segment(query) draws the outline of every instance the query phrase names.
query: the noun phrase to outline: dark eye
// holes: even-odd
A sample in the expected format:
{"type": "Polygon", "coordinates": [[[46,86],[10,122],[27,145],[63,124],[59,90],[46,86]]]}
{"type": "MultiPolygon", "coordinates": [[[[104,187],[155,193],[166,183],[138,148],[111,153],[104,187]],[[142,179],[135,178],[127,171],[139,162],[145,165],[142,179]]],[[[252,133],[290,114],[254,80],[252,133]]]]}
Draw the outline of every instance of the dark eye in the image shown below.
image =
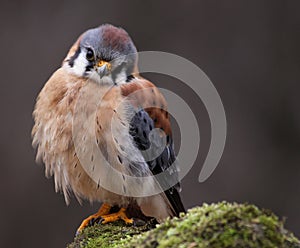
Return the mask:
{"type": "Polygon", "coordinates": [[[87,60],[89,61],[93,61],[94,59],[94,53],[92,49],[88,49],[86,55],[87,60]]]}

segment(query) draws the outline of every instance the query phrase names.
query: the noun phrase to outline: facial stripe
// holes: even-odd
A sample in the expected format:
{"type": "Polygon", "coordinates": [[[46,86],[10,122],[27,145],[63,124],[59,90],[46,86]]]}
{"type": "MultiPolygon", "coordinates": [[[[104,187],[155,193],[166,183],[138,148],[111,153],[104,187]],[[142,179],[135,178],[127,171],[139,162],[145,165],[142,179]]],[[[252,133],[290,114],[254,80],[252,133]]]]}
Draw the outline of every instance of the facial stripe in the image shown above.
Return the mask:
{"type": "Polygon", "coordinates": [[[89,62],[89,63],[86,67],[86,72],[91,71],[94,67],[94,63],[93,62],[89,62]]]}
{"type": "Polygon", "coordinates": [[[72,57],[70,58],[69,62],[69,66],[72,67],[74,66],[74,63],[75,61],[78,57],[81,51],[80,45],[72,57]]]}
{"type": "Polygon", "coordinates": [[[134,78],[134,76],[132,75],[128,75],[126,81],[127,82],[129,82],[133,80],[134,78]]]}

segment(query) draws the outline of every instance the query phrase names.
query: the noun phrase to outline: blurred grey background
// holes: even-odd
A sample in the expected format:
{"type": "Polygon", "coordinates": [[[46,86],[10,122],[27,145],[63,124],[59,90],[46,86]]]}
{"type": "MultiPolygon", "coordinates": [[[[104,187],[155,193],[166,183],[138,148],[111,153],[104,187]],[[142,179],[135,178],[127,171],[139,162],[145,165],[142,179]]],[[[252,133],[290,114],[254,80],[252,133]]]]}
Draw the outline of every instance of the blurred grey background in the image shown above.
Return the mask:
{"type": "Polygon", "coordinates": [[[204,70],[216,87],[223,101],[227,116],[228,126],[227,144],[218,168],[206,182],[199,184],[197,179],[209,146],[210,130],[208,116],[202,103],[189,88],[177,81],[165,76],[149,75],[159,86],[173,90],[190,104],[198,118],[202,137],[199,157],[193,169],[183,181],[182,197],[186,206],[190,207],[207,202],[227,201],[248,202],[271,209],[281,217],[286,217],[286,226],[300,237],[299,211],[300,207],[300,113],[299,109],[300,29],[299,1],[230,1],[174,1],[114,1],[50,1],[46,3],[39,1],[7,1],[1,1],[0,15],[1,21],[1,81],[0,102],[1,120],[0,149],[1,153],[0,192],[1,196],[0,213],[0,247],[63,247],[72,240],[76,229],[82,219],[95,211],[99,204],[81,206],[73,199],[70,206],[66,206],[62,195],[54,192],[53,178],[49,180],[44,177],[44,166],[35,164],[30,134],[33,123],[31,115],[37,94],[51,74],[58,68],[69,48],[81,32],[104,23],[110,23],[126,28],[140,51],[153,50],[175,53],[190,60],[204,70]]]}

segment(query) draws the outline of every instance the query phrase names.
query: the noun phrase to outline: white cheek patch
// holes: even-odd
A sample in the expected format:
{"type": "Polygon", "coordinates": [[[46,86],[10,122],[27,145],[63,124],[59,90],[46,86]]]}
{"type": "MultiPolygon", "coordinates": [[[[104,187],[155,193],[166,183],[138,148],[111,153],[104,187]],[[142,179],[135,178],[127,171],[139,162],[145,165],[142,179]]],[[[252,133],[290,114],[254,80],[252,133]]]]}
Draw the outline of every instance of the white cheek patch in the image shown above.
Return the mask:
{"type": "Polygon", "coordinates": [[[76,59],[74,61],[73,67],[69,66],[69,70],[74,74],[80,76],[81,76],[85,75],[86,71],[86,67],[88,66],[88,62],[86,58],[86,53],[84,52],[80,52],[80,53],[76,59]]]}
{"type": "Polygon", "coordinates": [[[78,56],[74,59],[72,67],[69,63],[65,63],[64,66],[69,72],[76,75],[81,77],[83,76],[88,78],[94,81],[99,84],[106,85],[117,85],[126,84],[127,77],[126,68],[124,68],[116,75],[115,79],[113,79],[111,74],[108,75],[101,78],[100,77],[98,73],[94,70],[87,71],[87,67],[89,66],[89,62],[86,58],[86,53],[85,51],[81,51],[78,56]]]}
{"type": "Polygon", "coordinates": [[[74,73],[80,76],[83,76],[84,75],[86,71],[86,67],[88,66],[88,62],[86,58],[86,54],[83,52],[81,52],[77,58],[76,60],[75,58],[73,69],[74,73]]]}
{"type": "Polygon", "coordinates": [[[128,76],[124,67],[116,76],[115,83],[118,85],[127,83],[126,82],[127,76],[128,76]]]}

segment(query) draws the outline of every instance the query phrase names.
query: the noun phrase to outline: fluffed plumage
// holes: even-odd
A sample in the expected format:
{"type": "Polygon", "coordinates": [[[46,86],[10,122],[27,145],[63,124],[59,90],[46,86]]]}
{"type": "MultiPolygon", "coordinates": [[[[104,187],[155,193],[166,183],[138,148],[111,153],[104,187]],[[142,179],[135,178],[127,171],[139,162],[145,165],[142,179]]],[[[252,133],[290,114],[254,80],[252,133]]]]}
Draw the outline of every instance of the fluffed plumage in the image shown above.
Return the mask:
{"type": "Polygon", "coordinates": [[[102,151],[104,157],[113,168],[125,175],[141,177],[155,175],[168,169],[175,161],[175,156],[170,121],[167,109],[167,104],[163,96],[151,82],[139,76],[137,70],[137,58],[136,49],[129,36],[123,29],[108,25],[103,25],[97,28],[89,30],[80,36],[68,53],[61,67],[53,74],[39,94],[33,114],[35,123],[32,131],[33,139],[33,144],[37,149],[37,159],[44,163],[47,177],[54,175],[56,191],[62,190],[67,203],[69,203],[69,192],[73,193],[79,201],[86,199],[92,202],[99,201],[106,203],[112,206],[127,207],[132,204],[138,206],[145,216],[155,217],[159,222],[169,216],[175,216],[185,211],[178,192],[179,187],[178,172],[169,173],[167,177],[158,180],[159,185],[163,186],[166,190],[158,194],[145,197],[131,197],[130,194],[137,190],[146,192],[152,190],[143,185],[138,189],[131,188],[130,184],[123,181],[110,181],[110,176],[105,170],[101,161],[95,159],[97,150],[87,149],[86,142],[96,142],[96,146],[102,151]],[[151,131],[155,128],[161,129],[160,137],[166,139],[166,146],[161,148],[159,142],[152,142],[156,148],[163,151],[155,158],[147,161],[143,151],[149,149],[151,143],[149,138],[151,131]],[[76,149],[80,149],[89,159],[91,172],[100,173],[107,182],[92,179],[82,165],[76,149]],[[80,125],[79,136],[85,139],[75,150],[73,133],[75,122],[80,125]],[[118,187],[122,186],[123,194],[117,194],[102,187],[105,183],[114,184],[118,187]],[[115,134],[111,128],[111,121],[114,117],[116,121],[115,134]],[[101,103],[97,105],[97,100],[102,95],[101,103]],[[93,110],[96,106],[95,116],[93,110]],[[93,163],[94,159],[98,164],[93,163]]]}

